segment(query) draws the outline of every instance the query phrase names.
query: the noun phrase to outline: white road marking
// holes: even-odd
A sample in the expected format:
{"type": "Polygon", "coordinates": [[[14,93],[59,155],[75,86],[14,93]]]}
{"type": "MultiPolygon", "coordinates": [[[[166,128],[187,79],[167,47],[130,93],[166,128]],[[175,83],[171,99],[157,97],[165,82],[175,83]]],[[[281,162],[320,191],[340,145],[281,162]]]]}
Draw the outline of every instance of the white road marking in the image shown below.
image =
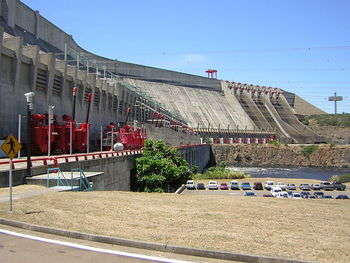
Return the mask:
{"type": "Polygon", "coordinates": [[[144,260],[150,260],[159,262],[164,263],[192,263],[189,261],[185,261],[173,259],[164,258],[139,254],[119,251],[99,248],[97,248],[89,246],[77,244],[70,242],[56,240],[39,237],[20,233],[15,232],[3,229],[0,229],[0,233],[29,239],[48,243],[60,245],[89,251],[110,254],[144,260]]]}

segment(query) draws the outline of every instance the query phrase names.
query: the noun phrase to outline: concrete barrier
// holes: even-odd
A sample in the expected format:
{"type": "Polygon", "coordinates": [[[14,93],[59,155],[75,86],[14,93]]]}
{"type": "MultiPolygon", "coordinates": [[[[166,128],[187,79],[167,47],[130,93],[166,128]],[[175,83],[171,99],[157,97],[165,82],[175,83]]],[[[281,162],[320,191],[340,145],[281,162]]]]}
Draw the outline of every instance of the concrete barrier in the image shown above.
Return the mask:
{"type": "Polygon", "coordinates": [[[224,260],[228,260],[252,263],[309,263],[304,261],[289,259],[268,257],[228,252],[207,250],[170,245],[158,243],[139,241],[114,237],[104,236],[84,233],[73,231],[64,230],[29,224],[27,223],[0,218],[0,224],[16,227],[28,230],[57,235],[72,238],[86,240],[103,243],[150,250],[154,250],[179,254],[224,260]]]}

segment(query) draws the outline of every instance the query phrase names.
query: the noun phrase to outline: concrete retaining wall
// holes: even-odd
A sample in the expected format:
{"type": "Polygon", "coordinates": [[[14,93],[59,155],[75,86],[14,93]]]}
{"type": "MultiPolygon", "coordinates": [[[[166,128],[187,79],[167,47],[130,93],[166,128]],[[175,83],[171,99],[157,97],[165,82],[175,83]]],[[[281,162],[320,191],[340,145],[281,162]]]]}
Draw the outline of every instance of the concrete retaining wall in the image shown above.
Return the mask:
{"type": "MultiPolygon", "coordinates": [[[[62,171],[70,171],[71,169],[80,168],[88,172],[103,172],[103,175],[93,177],[91,180],[94,184],[94,189],[99,190],[117,190],[126,191],[130,190],[130,179],[131,173],[135,166],[135,159],[140,155],[130,155],[128,156],[111,157],[107,158],[88,160],[76,162],[62,163],[59,166],[62,171]]],[[[19,185],[25,183],[26,169],[18,169],[13,171],[13,185],[19,185]]],[[[8,171],[0,171],[0,187],[8,187],[8,171]]],[[[32,168],[32,175],[47,174],[47,169],[51,166],[41,166],[32,168]]]]}
{"type": "MultiPolygon", "coordinates": [[[[59,163],[59,166],[62,171],[70,171],[71,169],[80,168],[84,171],[89,172],[103,172],[103,175],[92,177],[91,181],[94,183],[94,188],[97,190],[117,190],[130,191],[130,179],[135,167],[135,159],[141,155],[129,155],[127,156],[122,156],[87,160],[76,162],[59,163]]],[[[201,171],[207,167],[210,163],[212,158],[210,145],[193,145],[195,146],[181,147],[179,150],[190,165],[197,165],[200,171],[201,171]]],[[[17,169],[13,171],[13,185],[19,185],[25,183],[26,169],[17,169]]],[[[0,187],[8,187],[8,171],[0,171],[0,187]]],[[[46,174],[48,168],[53,166],[40,166],[32,168],[32,175],[46,174]]]]}

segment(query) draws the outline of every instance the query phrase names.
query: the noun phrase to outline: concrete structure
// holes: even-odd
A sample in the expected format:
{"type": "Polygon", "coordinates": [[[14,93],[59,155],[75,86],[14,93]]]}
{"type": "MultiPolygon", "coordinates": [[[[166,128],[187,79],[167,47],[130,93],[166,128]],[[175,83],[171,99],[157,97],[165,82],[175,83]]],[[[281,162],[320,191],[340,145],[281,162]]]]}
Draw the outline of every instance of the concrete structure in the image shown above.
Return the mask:
{"type": "MultiPolygon", "coordinates": [[[[132,120],[144,121],[151,118],[152,112],[162,112],[170,118],[197,129],[202,128],[230,129],[275,133],[286,141],[302,143],[321,141],[319,137],[300,123],[294,114],[323,113],[294,94],[275,89],[225,81],[113,60],[99,56],[87,51],[78,45],[71,36],[18,0],[1,0],[0,11],[0,62],[1,66],[0,85],[0,104],[2,108],[0,112],[0,138],[9,134],[17,134],[17,115],[25,113],[25,100],[23,94],[30,91],[35,92],[34,113],[46,113],[49,105],[55,105],[55,114],[59,115],[66,114],[70,115],[72,111],[72,87],[78,87],[77,113],[76,120],[81,123],[85,118],[87,103],[84,98],[89,93],[95,94],[90,120],[93,125],[91,132],[91,145],[99,138],[99,129],[112,121],[124,121],[127,107],[133,109],[132,120]]],[[[193,137],[180,140],[193,142],[193,137]]]]}

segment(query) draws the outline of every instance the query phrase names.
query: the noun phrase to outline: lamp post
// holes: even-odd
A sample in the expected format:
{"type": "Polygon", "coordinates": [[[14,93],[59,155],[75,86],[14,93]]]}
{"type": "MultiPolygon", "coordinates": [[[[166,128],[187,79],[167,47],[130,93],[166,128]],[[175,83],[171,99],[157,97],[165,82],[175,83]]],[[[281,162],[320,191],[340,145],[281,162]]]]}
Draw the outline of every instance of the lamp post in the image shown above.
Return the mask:
{"type": "Polygon", "coordinates": [[[27,146],[26,144],[27,152],[27,176],[31,176],[31,169],[32,165],[31,160],[32,140],[31,135],[32,137],[31,130],[31,118],[33,107],[33,98],[35,94],[34,92],[28,92],[30,93],[25,93],[24,96],[26,97],[27,107],[27,146]]]}
{"type": "Polygon", "coordinates": [[[50,105],[49,104],[48,113],[48,155],[50,158],[51,152],[51,140],[52,132],[51,128],[53,117],[53,111],[55,107],[56,106],[50,105]]]}

